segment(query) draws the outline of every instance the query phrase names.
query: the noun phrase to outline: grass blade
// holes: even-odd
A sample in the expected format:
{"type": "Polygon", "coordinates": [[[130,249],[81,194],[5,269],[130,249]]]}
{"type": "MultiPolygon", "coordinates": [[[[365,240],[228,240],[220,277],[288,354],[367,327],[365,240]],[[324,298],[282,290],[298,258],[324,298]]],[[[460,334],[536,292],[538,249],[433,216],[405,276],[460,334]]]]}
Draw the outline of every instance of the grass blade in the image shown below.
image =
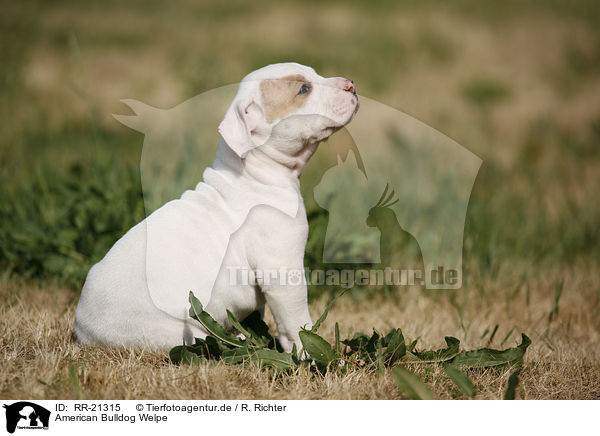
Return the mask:
{"type": "Polygon", "coordinates": [[[454,366],[450,364],[444,364],[443,368],[448,376],[451,378],[455,385],[459,387],[466,395],[472,398],[476,395],[476,388],[466,374],[465,374],[454,366]]]}
{"type": "Polygon", "coordinates": [[[339,329],[339,325],[336,321],[335,328],[335,351],[337,355],[340,355],[341,351],[341,347],[339,329]]]}
{"type": "Polygon", "coordinates": [[[551,322],[555,319],[558,314],[559,310],[559,301],[561,297],[563,291],[564,285],[564,279],[555,285],[555,289],[554,304],[547,321],[551,322]]]}
{"type": "Polygon", "coordinates": [[[434,399],[433,395],[427,386],[415,374],[400,366],[397,366],[393,371],[394,380],[396,385],[407,399],[422,400],[432,400],[434,399]]]}
{"type": "Polygon", "coordinates": [[[507,334],[502,341],[501,340],[500,346],[503,346],[510,337],[514,331],[516,327],[513,327],[507,334]]]}
{"type": "Polygon", "coordinates": [[[490,345],[492,343],[496,333],[497,333],[499,326],[500,325],[496,324],[488,340],[488,345],[490,345]]]}
{"type": "Polygon", "coordinates": [[[333,305],[336,301],[339,298],[349,290],[350,289],[345,289],[336,295],[331,301],[323,313],[315,323],[312,328],[311,330],[314,334],[315,333],[317,332],[321,324],[326,318],[330,309],[331,309],[333,305]]]}

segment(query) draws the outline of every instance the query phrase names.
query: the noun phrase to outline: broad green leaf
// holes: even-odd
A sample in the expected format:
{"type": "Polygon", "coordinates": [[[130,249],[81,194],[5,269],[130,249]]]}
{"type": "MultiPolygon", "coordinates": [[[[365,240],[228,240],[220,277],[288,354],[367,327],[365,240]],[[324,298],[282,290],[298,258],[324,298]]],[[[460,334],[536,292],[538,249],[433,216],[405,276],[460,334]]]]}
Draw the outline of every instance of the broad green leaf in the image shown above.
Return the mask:
{"type": "Polygon", "coordinates": [[[379,333],[375,330],[373,330],[373,333],[366,345],[366,350],[369,354],[374,355],[376,352],[377,348],[377,344],[380,338],[380,337],[379,333]]]}
{"type": "Polygon", "coordinates": [[[505,390],[504,400],[514,400],[516,393],[516,388],[519,382],[519,376],[523,366],[519,366],[513,371],[509,377],[506,392],[505,390]]]}
{"type": "Polygon", "coordinates": [[[366,346],[369,341],[369,337],[365,334],[357,331],[352,339],[346,339],[341,342],[350,347],[351,351],[356,352],[362,349],[366,349],[366,346]]]}
{"type": "Polygon", "coordinates": [[[292,368],[296,366],[290,353],[280,352],[276,350],[266,349],[256,349],[252,358],[252,359],[258,362],[260,366],[272,366],[276,368],[283,369],[287,369],[292,368]]]}
{"type": "Polygon", "coordinates": [[[317,332],[321,324],[326,318],[330,309],[331,309],[336,300],[348,291],[350,289],[345,289],[336,295],[331,301],[323,313],[316,322],[313,326],[311,330],[314,334],[315,333],[317,332]]]}
{"type": "Polygon", "coordinates": [[[407,399],[422,400],[430,400],[434,399],[433,395],[427,386],[415,374],[400,366],[397,366],[393,371],[394,380],[396,385],[407,399]]]}
{"type": "Polygon", "coordinates": [[[211,317],[208,313],[204,311],[201,303],[190,290],[189,297],[189,301],[191,305],[189,312],[189,316],[201,323],[208,333],[226,344],[236,347],[240,347],[244,346],[243,341],[228,331],[211,317]]]}
{"type": "Polygon", "coordinates": [[[182,358],[181,362],[188,365],[192,366],[195,365],[199,365],[207,360],[203,357],[191,352],[186,348],[184,348],[182,354],[182,358]]]}
{"type": "Polygon", "coordinates": [[[242,325],[233,314],[228,310],[226,310],[228,318],[229,321],[233,328],[237,329],[236,330],[244,335],[247,341],[251,342],[253,337],[252,333],[242,326],[242,325]]]}
{"type": "Polygon", "coordinates": [[[345,345],[349,346],[352,352],[358,353],[359,358],[372,363],[376,361],[376,345],[380,338],[379,333],[374,329],[373,333],[370,337],[363,333],[357,332],[352,339],[347,339],[342,341],[345,345]]]}
{"type": "Polygon", "coordinates": [[[213,340],[208,342],[204,339],[200,338],[195,338],[195,342],[192,346],[187,346],[187,349],[193,353],[206,358],[209,359],[212,357],[216,357],[221,354],[221,349],[218,344],[218,341],[214,338],[208,335],[207,339],[210,338],[213,340]]]}
{"type": "Polygon", "coordinates": [[[172,363],[179,364],[181,363],[183,351],[185,348],[185,346],[181,345],[180,346],[176,346],[171,349],[169,353],[169,357],[172,363]]]}
{"type": "Polygon", "coordinates": [[[223,352],[222,359],[229,364],[243,364],[251,361],[257,363],[260,367],[267,366],[271,366],[280,369],[288,369],[296,366],[290,353],[281,353],[276,350],[264,349],[251,349],[247,347],[232,349],[223,352]]]}
{"type": "Polygon", "coordinates": [[[274,339],[270,333],[269,328],[263,320],[261,315],[259,311],[254,311],[240,323],[243,327],[250,332],[254,339],[254,344],[261,347],[265,347],[269,346],[274,345],[274,339]]]}
{"type": "Polygon", "coordinates": [[[230,364],[241,364],[245,362],[245,361],[249,361],[251,356],[253,352],[247,347],[242,347],[240,348],[230,349],[223,352],[221,358],[225,363],[230,364]]]}
{"type": "Polygon", "coordinates": [[[206,345],[207,353],[209,358],[217,358],[221,356],[223,352],[227,351],[227,350],[231,349],[226,343],[220,340],[213,336],[208,335],[204,340],[206,345]]]}
{"type": "Polygon", "coordinates": [[[531,341],[525,334],[522,334],[522,342],[519,346],[505,350],[495,350],[487,348],[476,350],[463,352],[457,355],[453,361],[453,364],[458,367],[481,368],[485,368],[507,366],[512,366],[521,363],[524,355],[531,341]]]}
{"type": "Polygon", "coordinates": [[[447,374],[452,380],[466,395],[470,397],[474,397],[476,393],[476,388],[466,374],[465,374],[451,364],[444,364],[443,368],[447,374]]]}
{"type": "Polygon", "coordinates": [[[324,339],[315,333],[309,330],[300,330],[299,335],[305,351],[310,354],[314,361],[322,366],[327,366],[330,362],[336,358],[335,352],[329,343],[324,339]]]}
{"type": "Polygon", "coordinates": [[[387,365],[391,365],[401,358],[406,354],[406,347],[404,338],[401,329],[397,328],[399,329],[394,329],[386,336],[385,341],[387,344],[387,348],[385,354],[385,360],[387,365]]]}
{"type": "Polygon", "coordinates": [[[459,349],[460,341],[456,338],[447,336],[445,339],[448,348],[432,351],[423,351],[421,352],[413,351],[413,354],[418,357],[422,361],[428,363],[438,363],[445,362],[451,360],[456,357],[459,353],[459,349]]]}
{"type": "Polygon", "coordinates": [[[169,357],[172,362],[178,364],[197,365],[206,360],[201,356],[191,351],[189,346],[177,346],[170,350],[169,357]]]}

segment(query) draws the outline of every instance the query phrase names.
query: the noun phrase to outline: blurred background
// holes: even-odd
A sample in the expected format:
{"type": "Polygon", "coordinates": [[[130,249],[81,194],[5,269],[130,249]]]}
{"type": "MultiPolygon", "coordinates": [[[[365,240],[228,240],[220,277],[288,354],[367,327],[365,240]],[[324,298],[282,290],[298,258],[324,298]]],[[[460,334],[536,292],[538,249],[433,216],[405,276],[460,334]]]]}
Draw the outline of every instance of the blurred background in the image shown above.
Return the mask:
{"type": "MultiPolygon", "coordinates": [[[[499,287],[511,287],[546,274],[581,269],[597,272],[600,255],[600,206],[598,199],[600,170],[600,4],[596,1],[457,1],[450,4],[426,1],[411,5],[391,1],[297,2],[113,1],[10,1],[0,0],[0,269],[5,278],[49,281],[79,290],[87,271],[125,231],[145,216],[139,169],[143,135],[116,122],[111,113],[132,113],[119,99],[134,98],[156,107],[170,108],[202,92],[240,81],[247,73],[269,63],[294,61],[314,67],[321,75],[353,78],[360,94],[405,112],[450,137],[483,159],[467,212],[463,249],[465,281],[475,287],[492,282],[499,287]]],[[[318,263],[327,215],[309,204],[310,234],[306,264],[318,263]]]]}

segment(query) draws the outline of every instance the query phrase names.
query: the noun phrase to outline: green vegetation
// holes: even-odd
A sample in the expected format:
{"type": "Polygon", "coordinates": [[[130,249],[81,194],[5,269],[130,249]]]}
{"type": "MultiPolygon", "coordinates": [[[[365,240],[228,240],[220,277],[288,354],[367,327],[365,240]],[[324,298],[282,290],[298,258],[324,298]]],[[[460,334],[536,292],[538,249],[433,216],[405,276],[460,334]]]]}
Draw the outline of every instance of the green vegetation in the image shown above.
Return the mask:
{"type": "Polygon", "coordinates": [[[228,310],[228,318],[235,330],[243,335],[243,339],[228,331],[203,310],[201,302],[190,291],[189,298],[190,303],[189,316],[201,323],[209,334],[205,339],[195,338],[195,344],[176,346],[170,352],[171,361],[178,364],[198,365],[211,360],[221,360],[227,364],[256,365],[289,372],[301,365],[311,366],[318,375],[331,371],[346,372],[352,368],[362,368],[368,371],[378,371],[383,374],[384,367],[396,366],[393,373],[396,384],[407,399],[433,399],[433,395],[419,377],[398,364],[442,364],[448,376],[467,396],[474,397],[476,392],[473,384],[462,370],[511,369],[506,399],[514,399],[518,378],[524,355],[532,341],[523,333],[520,346],[501,351],[487,348],[460,352],[460,341],[452,337],[445,337],[448,348],[437,350],[415,351],[417,340],[412,341],[407,348],[402,331],[397,327],[384,336],[374,329],[371,336],[356,332],[352,338],[340,340],[338,326],[336,322],[336,338],[333,346],[317,332],[334,303],[344,292],[335,297],[311,329],[302,329],[299,334],[303,347],[300,351],[294,347],[290,353],[283,351],[258,312],[254,312],[241,323],[228,310]]]}
{"type": "MultiPolygon", "coordinates": [[[[214,35],[235,34],[248,19],[262,12],[260,4],[189,5],[186,14],[161,4],[153,13],[133,2],[126,7],[91,1],[84,6],[67,2],[55,6],[34,2],[22,9],[6,4],[0,26],[3,66],[0,77],[0,115],[7,121],[0,129],[0,268],[31,277],[60,280],[75,289],[80,287],[86,271],[129,226],[143,218],[138,163],[142,137],[108,120],[108,113],[119,110],[118,99],[132,94],[142,96],[150,90],[142,82],[172,83],[174,73],[182,87],[168,98],[170,106],[211,87],[238,81],[245,73],[267,63],[291,59],[312,65],[325,74],[343,74],[356,80],[360,92],[369,96],[402,94],[407,87],[430,79],[412,77],[430,71],[468,68],[469,60],[459,55],[475,42],[449,26],[434,26],[437,15],[425,8],[413,11],[421,23],[414,29],[398,18],[408,10],[385,2],[369,6],[368,15],[360,3],[350,5],[339,26],[328,26],[326,17],[337,12],[337,4],[325,5],[309,2],[302,13],[314,18],[292,23],[298,29],[282,38],[261,39],[259,35],[269,31],[269,21],[257,21],[249,39],[214,43],[214,35]],[[108,53],[118,53],[117,69],[128,72],[113,100],[107,100],[101,90],[111,93],[112,80],[96,75],[94,67],[108,53]],[[150,67],[129,68],[128,56],[148,60],[150,67]],[[177,31],[159,17],[177,12],[177,31]],[[188,41],[193,21],[198,43],[191,51],[188,41]],[[103,14],[116,17],[115,21],[94,18],[103,14]],[[305,33],[319,44],[303,43],[305,33]],[[224,66],[235,59],[235,68],[224,66]],[[362,26],[351,26],[358,19],[362,26]]],[[[466,279],[478,279],[513,263],[570,265],[574,259],[600,260],[600,213],[588,174],[600,164],[598,121],[600,113],[583,113],[575,128],[560,122],[559,108],[514,119],[507,128],[495,119],[500,111],[507,111],[530,91],[503,69],[489,74],[481,65],[443,91],[455,95],[448,103],[460,106],[462,99],[472,106],[450,120],[448,112],[438,122],[426,110],[419,115],[407,100],[401,106],[441,130],[456,137],[484,159],[470,203],[465,232],[466,279]],[[510,155],[511,165],[506,165],[496,148],[510,155]]],[[[592,82],[598,67],[598,35],[590,28],[586,36],[565,40],[564,51],[556,55],[565,74],[581,84],[592,82]]],[[[520,6],[513,13],[497,4],[470,8],[460,2],[445,12],[465,14],[463,18],[448,19],[448,25],[463,21],[492,26],[489,35],[500,20],[506,27],[516,19],[529,19],[538,6],[520,6]]],[[[326,212],[318,208],[309,210],[311,229],[306,266],[317,267],[327,222],[326,212]]],[[[583,2],[578,9],[553,3],[544,10],[549,17],[578,14],[584,30],[592,5],[583,2]]],[[[526,64],[519,73],[540,81],[542,89],[556,87],[557,101],[564,98],[563,86],[538,74],[544,59],[531,71],[526,64]]],[[[271,27],[295,14],[298,6],[285,2],[273,12],[271,27]]],[[[580,108],[587,97],[574,88],[568,100],[580,108]]],[[[448,105],[441,99],[430,107],[433,113],[448,105]]],[[[303,184],[314,186],[305,176],[303,184]]],[[[323,290],[311,289],[312,296],[323,290]]]]}
{"type": "MultiPolygon", "coordinates": [[[[110,113],[130,113],[118,100],[131,97],[167,109],[204,91],[239,81],[246,73],[271,62],[294,61],[313,66],[323,75],[341,75],[355,80],[358,93],[402,110],[456,140],[484,160],[471,194],[464,231],[463,288],[457,292],[424,291],[417,289],[352,289],[344,300],[344,317],[332,314],[339,326],[324,324],[320,330],[302,334],[313,345],[314,371],[328,370],[323,377],[343,377],[332,365],[341,358],[377,386],[371,390],[358,390],[359,376],[335,379],[340,390],[321,396],[314,393],[324,387],[312,378],[289,377],[305,398],[395,398],[401,384],[404,397],[428,397],[423,382],[436,398],[515,398],[600,398],[598,331],[600,327],[600,204],[597,200],[600,183],[600,61],[599,2],[588,0],[575,1],[421,2],[416,5],[387,1],[320,2],[197,2],[33,0],[16,3],[0,0],[0,289],[4,336],[1,343],[4,378],[15,383],[0,385],[0,392],[26,397],[59,397],[72,385],[73,396],[112,397],[105,381],[131,373],[124,356],[79,352],[69,338],[72,312],[87,271],[145,212],[139,172],[143,136],[115,122],[110,113]],[[504,350],[524,330],[533,340],[522,370],[502,379],[471,367],[481,359],[489,364],[515,348],[504,350]],[[42,343],[21,320],[49,333],[54,348],[69,349],[68,359],[57,351],[52,369],[44,366],[52,347],[37,356],[32,350],[42,343]],[[31,364],[31,374],[19,381],[13,380],[23,367],[31,364]],[[31,306],[41,313],[51,306],[49,318],[30,315],[31,306]],[[40,389],[36,373],[53,373],[40,389]],[[405,340],[405,335],[418,338],[425,350],[405,340]],[[447,334],[446,347],[431,350],[447,334]],[[372,335],[354,333],[377,325],[372,335]],[[377,363],[384,361],[385,384],[377,363]],[[458,339],[475,353],[459,349],[458,339]]],[[[307,267],[320,267],[328,215],[306,194],[310,231],[305,261],[307,267]]],[[[258,361],[292,366],[296,361],[280,354],[264,326],[241,324],[234,328],[251,328],[258,361]]],[[[337,287],[309,287],[310,311],[321,313],[323,299],[338,291],[337,287]]],[[[309,164],[300,180],[305,190],[316,185],[322,170],[309,164]]],[[[256,358],[224,350],[218,339],[205,346],[226,354],[232,364],[256,358]]],[[[136,394],[143,397],[152,388],[140,370],[136,394]]],[[[146,361],[145,371],[167,371],[160,357],[146,361]]],[[[197,362],[202,354],[183,348],[181,362],[197,362]]],[[[196,388],[170,383],[172,397],[196,388]]],[[[284,396],[288,385],[283,384],[274,393],[255,388],[265,396],[284,396]]],[[[212,157],[217,145],[199,143],[202,153],[212,157]]],[[[238,366],[224,364],[225,381],[238,366]]],[[[248,396],[243,391],[227,391],[231,397],[248,396]]]]}

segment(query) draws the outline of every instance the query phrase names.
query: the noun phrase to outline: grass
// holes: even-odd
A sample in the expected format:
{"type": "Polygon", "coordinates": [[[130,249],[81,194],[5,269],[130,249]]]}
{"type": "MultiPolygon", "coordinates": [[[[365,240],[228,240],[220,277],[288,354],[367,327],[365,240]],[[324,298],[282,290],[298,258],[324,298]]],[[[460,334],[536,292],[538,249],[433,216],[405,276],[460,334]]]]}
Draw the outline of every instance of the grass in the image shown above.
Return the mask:
{"type": "MultiPolygon", "coordinates": [[[[342,337],[373,327],[385,333],[394,326],[426,348],[442,348],[444,336],[456,336],[467,349],[515,347],[522,331],[532,339],[515,393],[517,399],[600,399],[600,207],[596,198],[600,179],[600,39],[597,2],[538,2],[422,4],[410,6],[388,2],[360,3],[283,2],[267,8],[263,1],[214,4],[185,1],[178,4],[93,1],[84,3],[31,1],[19,6],[0,0],[0,96],[0,230],[0,398],[402,398],[389,368],[381,375],[360,369],[318,377],[301,367],[288,377],[275,376],[271,371],[209,363],[194,368],[169,364],[165,353],[80,347],[71,339],[72,317],[85,271],[144,213],[138,172],[142,136],[117,124],[109,114],[126,112],[119,99],[134,97],[158,107],[171,107],[203,91],[235,81],[265,63],[293,60],[313,66],[324,75],[344,75],[356,81],[359,93],[401,109],[448,135],[484,159],[469,202],[464,239],[464,287],[458,292],[426,292],[415,289],[382,290],[375,288],[352,291],[337,302],[319,332],[331,343],[337,321],[342,337]]],[[[409,366],[438,398],[467,398],[441,366],[409,366]]],[[[318,263],[327,218],[306,192],[311,230],[306,259],[308,266],[318,263]]],[[[469,373],[480,398],[503,399],[509,374],[469,373]]],[[[323,311],[332,289],[309,289],[313,320],[323,311]]],[[[309,165],[301,183],[314,187],[319,168],[309,165]]]]}
{"type": "MultiPolygon", "coordinates": [[[[302,367],[294,370],[290,376],[277,376],[271,371],[250,366],[245,368],[210,361],[194,367],[171,365],[166,354],[137,350],[82,347],[72,340],[71,333],[76,294],[66,289],[3,282],[1,297],[5,303],[0,310],[1,345],[0,398],[97,399],[167,398],[172,399],[196,398],[211,399],[267,398],[273,399],[403,399],[394,382],[391,370],[385,369],[383,375],[364,369],[353,369],[344,374],[330,372],[321,377],[302,367]]],[[[598,317],[582,316],[580,308],[590,296],[588,292],[576,292],[580,287],[589,289],[593,278],[578,274],[567,280],[558,315],[550,324],[547,319],[552,307],[543,282],[530,289],[530,306],[523,304],[524,292],[514,299],[508,323],[506,307],[484,296],[471,296],[461,316],[469,321],[466,334],[460,325],[460,317],[447,299],[430,297],[417,290],[408,290],[402,299],[384,297],[368,298],[345,296],[337,301],[319,332],[332,343],[335,321],[339,322],[342,337],[368,325],[385,332],[393,326],[401,326],[407,339],[419,337],[419,344],[441,349],[443,335],[454,335],[473,347],[488,346],[488,337],[480,338],[487,325],[503,320],[492,346],[499,347],[503,337],[514,324],[530,335],[533,342],[527,352],[516,395],[524,399],[591,399],[600,397],[600,381],[597,374],[598,354],[598,317]]],[[[425,381],[437,399],[468,398],[450,380],[442,366],[408,364],[408,368],[425,381]]],[[[498,373],[487,370],[468,373],[480,399],[503,399],[510,371],[498,373]]],[[[322,298],[311,302],[310,309],[314,319],[324,310],[328,299],[322,298]]],[[[501,347],[516,346],[519,336],[515,332],[501,347]]],[[[267,313],[267,321],[273,329],[272,319],[267,313]]]]}

